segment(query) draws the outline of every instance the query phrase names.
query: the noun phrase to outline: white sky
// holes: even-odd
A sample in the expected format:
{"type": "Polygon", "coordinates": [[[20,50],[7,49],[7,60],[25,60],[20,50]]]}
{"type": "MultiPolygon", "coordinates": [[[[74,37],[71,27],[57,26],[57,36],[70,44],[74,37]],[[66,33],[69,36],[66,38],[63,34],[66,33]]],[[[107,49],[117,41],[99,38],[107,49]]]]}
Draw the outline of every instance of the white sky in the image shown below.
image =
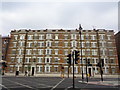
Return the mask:
{"type": "Polygon", "coordinates": [[[93,29],[94,26],[97,29],[110,29],[115,30],[116,33],[118,30],[118,0],[109,0],[112,2],[108,2],[108,0],[105,0],[103,3],[101,0],[96,0],[98,1],[93,0],[88,2],[88,0],[83,0],[87,2],[83,2],[82,0],[63,0],[57,1],[59,0],[38,0],[32,0],[30,1],[26,0],[19,2],[15,0],[6,0],[0,2],[0,34],[2,34],[4,36],[9,34],[11,30],[16,29],[38,29],[36,30],[45,29],[74,29],[78,28],[78,24],[82,24],[83,29],[93,29]]]}

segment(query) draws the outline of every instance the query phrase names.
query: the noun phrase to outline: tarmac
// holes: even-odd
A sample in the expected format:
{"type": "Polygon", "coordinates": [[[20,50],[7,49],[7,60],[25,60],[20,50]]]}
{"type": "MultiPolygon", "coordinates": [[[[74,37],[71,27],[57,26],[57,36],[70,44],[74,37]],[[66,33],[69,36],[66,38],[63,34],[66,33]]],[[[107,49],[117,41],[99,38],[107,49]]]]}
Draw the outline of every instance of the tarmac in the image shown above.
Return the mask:
{"type": "MultiPolygon", "coordinates": [[[[112,86],[116,86],[120,87],[120,75],[103,75],[103,78],[110,78],[113,80],[111,81],[91,81],[87,82],[83,81],[85,82],[79,81],[77,82],[80,82],[90,84],[104,85],[112,86]],[[118,78],[117,82],[116,79],[115,80],[111,78],[117,78],[118,78]]],[[[61,74],[59,73],[57,74],[36,74],[33,76],[29,76],[32,77],[61,77],[61,74]]],[[[14,77],[15,75],[15,73],[5,73],[5,75],[1,77],[14,77]]],[[[101,75],[97,75],[99,74],[95,75],[88,78],[101,78],[101,75]]],[[[82,76],[81,74],[75,74],[75,78],[81,78],[82,76]]],[[[27,76],[23,76],[26,74],[21,73],[16,77],[25,77],[27,76]]],[[[68,74],[64,74],[64,78],[67,78],[68,77],[68,74]]],[[[71,78],[74,76],[71,74],[69,76],[71,78]]],[[[85,78],[87,76],[85,75],[84,75],[85,78]]]]}

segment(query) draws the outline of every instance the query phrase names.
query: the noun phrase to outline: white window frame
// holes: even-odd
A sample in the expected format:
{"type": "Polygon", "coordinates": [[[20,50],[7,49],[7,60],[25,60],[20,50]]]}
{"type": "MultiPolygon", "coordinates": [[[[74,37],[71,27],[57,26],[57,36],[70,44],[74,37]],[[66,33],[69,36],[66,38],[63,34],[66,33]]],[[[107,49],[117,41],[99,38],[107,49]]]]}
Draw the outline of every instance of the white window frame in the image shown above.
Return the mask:
{"type": "Polygon", "coordinates": [[[59,39],[58,36],[58,34],[55,34],[55,39],[59,39]]]}
{"type": "Polygon", "coordinates": [[[32,40],[33,35],[28,35],[28,40],[32,40]]]}
{"type": "Polygon", "coordinates": [[[38,49],[38,53],[39,55],[43,55],[43,49],[38,49]]]}
{"type": "Polygon", "coordinates": [[[58,55],[58,49],[54,49],[55,51],[55,55],[58,55]]]}
{"type": "Polygon", "coordinates": [[[43,40],[44,39],[44,35],[42,34],[39,35],[39,40],[43,40]]]}
{"type": "Polygon", "coordinates": [[[52,39],[52,34],[46,34],[46,39],[52,39]]]}
{"type": "Polygon", "coordinates": [[[38,57],[38,63],[42,63],[43,58],[42,57],[38,57]]]}
{"type": "Polygon", "coordinates": [[[51,63],[51,59],[53,58],[49,57],[45,57],[45,63],[51,63]],[[46,61],[49,60],[49,62],[46,61]]]}
{"type": "Polygon", "coordinates": [[[43,72],[43,66],[41,65],[38,66],[39,68],[38,72],[43,72]],[[41,69],[42,66],[42,71],[41,69]]]}

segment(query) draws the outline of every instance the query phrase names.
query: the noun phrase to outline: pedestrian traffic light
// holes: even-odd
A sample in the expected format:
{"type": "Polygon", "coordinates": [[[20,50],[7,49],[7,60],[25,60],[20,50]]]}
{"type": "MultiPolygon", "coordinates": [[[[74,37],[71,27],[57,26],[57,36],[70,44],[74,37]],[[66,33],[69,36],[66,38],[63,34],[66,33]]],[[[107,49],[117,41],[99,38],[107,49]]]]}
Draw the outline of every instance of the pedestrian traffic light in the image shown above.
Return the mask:
{"type": "Polygon", "coordinates": [[[75,64],[78,64],[79,56],[79,51],[75,51],[75,64]]]}
{"type": "Polygon", "coordinates": [[[68,59],[67,57],[67,63],[71,65],[71,54],[69,54],[67,55],[68,59]]]}

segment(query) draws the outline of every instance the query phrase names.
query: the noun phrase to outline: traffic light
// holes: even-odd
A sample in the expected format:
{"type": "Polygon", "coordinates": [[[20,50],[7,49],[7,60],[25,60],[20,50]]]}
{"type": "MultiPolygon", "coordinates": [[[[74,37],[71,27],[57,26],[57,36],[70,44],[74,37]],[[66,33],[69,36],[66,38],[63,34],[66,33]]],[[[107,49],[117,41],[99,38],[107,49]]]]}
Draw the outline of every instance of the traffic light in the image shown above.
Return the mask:
{"type": "Polygon", "coordinates": [[[78,64],[79,56],[79,51],[75,51],[75,64],[78,64]]]}
{"type": "Polygon", "coordinates": [[[102,64],[102,68],[104,65],[104,59],[101,59],[102,64]]]}
{"type": "Polygon", "coordinates": [[[7,66],[5,62],[2,62],[2,66],[4,67],[8,67],[7,66]]]}
{"type": "Polygon", "coordinates": [[[68,59],[67,57],[67,63],[71,65],[71,54],[69,54],[67,55],[68,59]]]}

